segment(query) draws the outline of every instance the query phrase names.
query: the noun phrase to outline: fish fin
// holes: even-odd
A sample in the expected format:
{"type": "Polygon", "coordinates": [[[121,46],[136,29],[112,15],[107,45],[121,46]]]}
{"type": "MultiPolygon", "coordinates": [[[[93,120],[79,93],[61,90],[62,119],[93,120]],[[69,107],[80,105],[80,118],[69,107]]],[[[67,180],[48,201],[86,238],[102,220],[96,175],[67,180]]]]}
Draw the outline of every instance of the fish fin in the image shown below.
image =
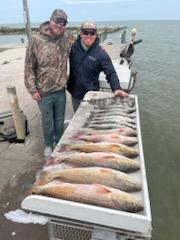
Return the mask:
{"type": "Polygon", "coordinates": [[[111,191],[109,188],[104,185],[98,184],[92,184],[98,187],[97,191],[100,193],[110,193],[111,191]]]}

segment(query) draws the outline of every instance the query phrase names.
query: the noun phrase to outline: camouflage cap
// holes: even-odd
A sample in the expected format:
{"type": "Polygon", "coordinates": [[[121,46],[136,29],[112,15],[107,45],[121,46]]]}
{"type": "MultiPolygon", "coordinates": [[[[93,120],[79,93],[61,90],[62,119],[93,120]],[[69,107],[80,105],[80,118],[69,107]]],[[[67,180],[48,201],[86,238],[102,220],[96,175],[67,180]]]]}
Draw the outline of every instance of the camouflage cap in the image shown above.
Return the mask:
{"type": "Polygon", "coordinates": [[[97,28],[95,22],[91,21],[88,20],[88,21],[83,22],[81,26],[81,29],[90,29],[97,30],[97,28]]]}
{"type": "Polygon", "coordinates": [[[66,20],[67,22],[67,15],[63,10],[59,9],[55,9],[52,14],[51,17],[51,19],[56,18],[62,18],[66,20]]]}

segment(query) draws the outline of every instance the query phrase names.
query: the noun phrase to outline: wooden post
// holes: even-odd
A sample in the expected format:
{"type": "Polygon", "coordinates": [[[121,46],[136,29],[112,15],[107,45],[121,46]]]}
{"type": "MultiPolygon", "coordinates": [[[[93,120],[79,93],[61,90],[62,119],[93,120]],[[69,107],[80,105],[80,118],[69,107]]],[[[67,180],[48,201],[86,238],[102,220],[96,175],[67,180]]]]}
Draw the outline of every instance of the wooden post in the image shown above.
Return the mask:
{"type": "Polygon", "coordinates": [[[29,14],[27,0],[23,0],[23,6],[24,14],[24,18],[26,33],[29,41],[31,38],[32,33],[31,28],[29,14]]]}
{"type": "Polygon", "coordinates": [[[24,142],[25,138],[25,122],[22,114],[20,110],[17,97],[16,90],[14,86],[8,86],[7,89],[7,91],[9,99],[11,109],[14,122],[17,138],[20,142],[24,142]]]}

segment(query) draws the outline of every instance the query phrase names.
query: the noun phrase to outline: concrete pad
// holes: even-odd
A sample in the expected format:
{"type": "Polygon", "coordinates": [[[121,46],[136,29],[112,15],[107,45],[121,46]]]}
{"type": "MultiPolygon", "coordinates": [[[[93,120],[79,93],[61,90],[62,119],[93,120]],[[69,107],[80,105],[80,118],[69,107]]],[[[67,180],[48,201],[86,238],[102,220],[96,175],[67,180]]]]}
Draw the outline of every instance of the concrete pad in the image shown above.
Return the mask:
{"type": "Polygon", "coordinates": [[[26,142],[24,143],[14,143],[10,144],[8,148],[1,154],[0,153],[0,158],[3,158],[4,160],[8,159],[12,159],[21,161],[25,162],[30,160],[34,160],[39,161],[39,159],[43,160],[43,154],[42,156],[43,150],[42,138],[36,138],[28,136],[27,138],[26,136],[26,142]]]}
{"type": "Polygon", "coordinates": [[[31,159],[29,159],[29,162],[15,159],[11,158],[9,159],[1,157],[0,164],[1,164],[0,175],[0,180],[1,184],[0,185],[0,191],[2,191],[4,187],[5,187],[7,183],[7,178],[8,180],[8,185],[11,187],[15,187],[13,186],[17,185],[18,179],[21,175],[27,172],[27,168],[29,172],[33,167],[32,168],[32,164],[30,164],[30,162],[31,159]],[[8,171],[4,171],[4,169],[8,169],[8,171]]]}
{"type": "Polygon", "coordinates": [[[3,151],[6,151],[9,146],[9,143],[6,141],[1,142],[0,140],[0,153],[1,155],[3,151]]]}

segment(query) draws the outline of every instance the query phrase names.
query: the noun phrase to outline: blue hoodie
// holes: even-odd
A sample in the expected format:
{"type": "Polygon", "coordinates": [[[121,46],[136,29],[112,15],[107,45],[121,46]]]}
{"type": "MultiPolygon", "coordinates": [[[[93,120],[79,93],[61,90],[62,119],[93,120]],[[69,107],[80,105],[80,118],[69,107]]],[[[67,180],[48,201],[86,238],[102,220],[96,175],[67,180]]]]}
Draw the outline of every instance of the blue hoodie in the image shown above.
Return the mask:
{"type": "Polygon", "coordinates": [[[67,86],[68,91],[70,92],[73,97],[79,99],[83,99],[86,92],[94,90],[95,91],[99,90],[99,75],[102,70],[105,74],[107,80],[110,85],[113,92],[120,88],[119,80],[109,56],[99,45],[99,39],[97,38],[92,46],[86,51],[82,47],[80,36],[72,46],[70,56],[70,74],[67,86]]]}

